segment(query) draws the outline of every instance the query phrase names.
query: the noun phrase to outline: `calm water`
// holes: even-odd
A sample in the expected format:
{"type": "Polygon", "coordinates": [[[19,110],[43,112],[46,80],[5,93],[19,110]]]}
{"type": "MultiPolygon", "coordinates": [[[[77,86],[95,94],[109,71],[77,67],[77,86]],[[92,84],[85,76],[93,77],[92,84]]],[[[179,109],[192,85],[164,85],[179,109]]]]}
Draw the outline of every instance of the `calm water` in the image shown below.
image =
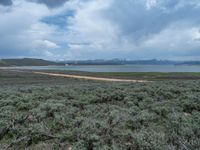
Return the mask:
{"type": "Polygon", "coordinates": [[[26,69],[43,70],[71,70],[78,71],[97,72],[200,72],[200,66],[179,65],[101,65],[89,65],[87,66],[50,66],[34,67],[36,66],[30,67],[16,67],[14,68],[22,69],[26,69]]]}

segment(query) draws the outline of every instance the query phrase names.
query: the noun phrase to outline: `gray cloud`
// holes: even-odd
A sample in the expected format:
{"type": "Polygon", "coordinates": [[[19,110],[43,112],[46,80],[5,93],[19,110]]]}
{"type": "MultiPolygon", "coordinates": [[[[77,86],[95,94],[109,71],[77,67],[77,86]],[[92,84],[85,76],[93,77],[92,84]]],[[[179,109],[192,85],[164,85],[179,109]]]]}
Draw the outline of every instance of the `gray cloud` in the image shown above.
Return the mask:
{"type": "Polygon", "coordinates": [[[39,3],[42,3],[46,5],[51,8],[54,8],[60,6],[66,2],[67,1],[69,0],[29,0],[32,1],[39,3]]]}
{"type": "Polygon", "coordinates": [[[0,0],[0,5],[6,5],[4,6],[12,5],[12,0],[0,0]]]}
{"type": "Polygon", "coordinates": [[[121,31],[122,35],[126,36],[130,36],[135,42],[142,40],[142,41],[152,35],[158,33],[169,26],[170,25],[177,22],[180,22],[192,24],[199,24],[200,22],[199,13],[200,15],[200,7],[197,7],[198,2],[194,1],[171,0],[157,0],[155,6],[149,9],[146,8],[144,1],[133,1],[131,0],[127,1],[115,0],[110,8],[105,11],[104,12],[104,17],[118,25],[121,31]]]}

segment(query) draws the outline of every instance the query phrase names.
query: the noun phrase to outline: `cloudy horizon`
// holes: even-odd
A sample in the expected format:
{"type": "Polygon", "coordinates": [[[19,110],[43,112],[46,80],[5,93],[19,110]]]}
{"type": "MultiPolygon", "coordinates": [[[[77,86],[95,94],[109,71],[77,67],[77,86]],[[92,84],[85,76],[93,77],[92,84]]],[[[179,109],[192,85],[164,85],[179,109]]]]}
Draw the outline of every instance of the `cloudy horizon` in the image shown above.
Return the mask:
{"type": "Polygon", "coordinates": [[[0,58],[13,58],[30,57],[56,60],[89,59],[111,59],[115,58],[126,59],[157,59],[180,60],[200,60],[200,0],[128,0],[124,1],[120,0],[0,0],[0,58]]]}

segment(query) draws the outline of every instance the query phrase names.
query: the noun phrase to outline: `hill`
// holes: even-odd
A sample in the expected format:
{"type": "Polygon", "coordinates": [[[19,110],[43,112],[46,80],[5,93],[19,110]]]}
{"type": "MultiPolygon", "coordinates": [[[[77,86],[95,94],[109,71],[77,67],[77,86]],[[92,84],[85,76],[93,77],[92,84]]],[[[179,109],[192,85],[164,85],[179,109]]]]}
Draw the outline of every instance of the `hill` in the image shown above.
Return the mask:
{"type": "Polygon", "coordinates": [[[0,66],[41,66],[56,65],[65,65],[61,63],[52,62],[54,61],[49,61],[41,59],[25,58],[21,59],[4,59],[0,60],[0,66]]]}
{"type": "Polygon", "coordinates": [[[200,61],[188,61],[186,62],[180,63],[180,65],[200,65],[200,61]]]}

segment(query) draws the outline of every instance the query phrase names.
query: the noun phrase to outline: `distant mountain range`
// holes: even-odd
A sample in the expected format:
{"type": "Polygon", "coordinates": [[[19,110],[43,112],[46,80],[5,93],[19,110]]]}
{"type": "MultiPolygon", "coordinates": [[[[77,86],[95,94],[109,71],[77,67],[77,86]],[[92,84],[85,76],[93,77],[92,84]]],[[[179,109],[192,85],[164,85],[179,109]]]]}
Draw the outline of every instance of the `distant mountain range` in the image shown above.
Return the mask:
{"type": "Polygon", "coordinates": [[[0,59],[0,66],[6,66],[4,67],[9,66],[43,66],[58,65],[65,65],[62,63],[50,61],[45,60],[41,59],[25,58],[22,59],[0,59]]]}
{"type": "Polygon", "coordinates": [[[73,61],[75,60],[69,61],[68,61],[61,62],[69,65],[200,65],[200,61],[178,61],[162,60],[153,59],[151,60],[123,60],[117,59],[113,59],[111,60],[83,60],[73,61]]]}
{"type": "Polygon", "coordinates": [[[81,60],[59,61],[49,61],[41,59],[28,58],[25,58],[21,59],[0,59],[0,66],[22,66],[49,66],[54,65],[52,66],[77,65],[200,65],[200,61],[179,61],[161,60],[154,59],[150,60],[125,60],[117,59],[105,60],[101,59],[95,60],[81,60]]]}

